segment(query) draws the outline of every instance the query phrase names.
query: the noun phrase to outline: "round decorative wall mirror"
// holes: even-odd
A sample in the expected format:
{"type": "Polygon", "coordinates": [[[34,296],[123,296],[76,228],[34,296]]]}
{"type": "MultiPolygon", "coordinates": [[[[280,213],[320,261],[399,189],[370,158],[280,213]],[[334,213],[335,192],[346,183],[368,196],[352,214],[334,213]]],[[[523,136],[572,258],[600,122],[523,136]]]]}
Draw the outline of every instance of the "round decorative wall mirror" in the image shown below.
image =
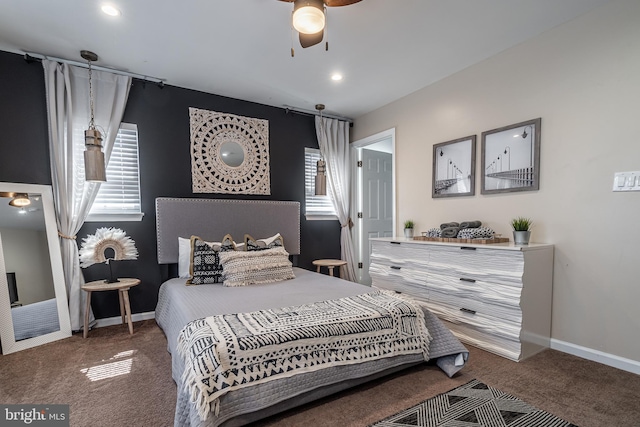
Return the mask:
{"type": "Polygon", "coordinates": [[[269,150],[269,133],[268,120],[244,117],[226,113],[221,113],[190,107],[191,162],[192,168],[192,188],[194,193],[260,194],[270,195],[269,150]]]}
{"type": "Polygon", "coordinates": [[[223,162],[228,166],[233,167],[237,167],[243,164],[244,158],[244,152],[243,148],[239,143],[232,141],[228,141],[220,144],[220,157],[223,162]]]}

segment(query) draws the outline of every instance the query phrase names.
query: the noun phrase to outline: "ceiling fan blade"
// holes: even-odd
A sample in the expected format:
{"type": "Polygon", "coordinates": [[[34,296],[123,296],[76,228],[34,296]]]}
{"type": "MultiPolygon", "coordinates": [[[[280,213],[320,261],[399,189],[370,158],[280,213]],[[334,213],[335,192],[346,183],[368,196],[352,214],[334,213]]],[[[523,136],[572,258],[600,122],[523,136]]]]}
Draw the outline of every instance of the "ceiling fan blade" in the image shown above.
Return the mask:
{"type": "Polygon", "coordinates": [[[362,0],[324,0],[324,3],[329,7],[347,6],[361,1],[362,0]]]}
{"type": "Polygon", "coordinates": [[[323,41],[324,34],[324,30],[322,30],[317,33],[311,34],[307,34],[299,33],[299,40],[302,47],[305,48],[315,45],[323,41]]]}
{"type": "MultiPolygon", "coordinates": [[[[362,0],[323,0],[324,4],[329,7],[347,6],[361,1],[362,0]]],[[[281,0],[279,1],[288,2],[293,2],[296,0],[281,0]]]]}

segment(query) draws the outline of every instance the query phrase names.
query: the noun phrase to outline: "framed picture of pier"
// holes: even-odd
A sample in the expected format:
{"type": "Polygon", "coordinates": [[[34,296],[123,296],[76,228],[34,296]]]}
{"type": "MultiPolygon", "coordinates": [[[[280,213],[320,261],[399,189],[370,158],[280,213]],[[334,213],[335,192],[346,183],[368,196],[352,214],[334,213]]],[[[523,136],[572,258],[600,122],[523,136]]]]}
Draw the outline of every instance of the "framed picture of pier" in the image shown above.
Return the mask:
{"type": "Polygon", "coordinates": [[[476,137],[476,135],[473,135],[433,145],[432,191],[432,198],[437,198],[463,196],[473,196],[475,192],[476,137]]]}
{"type": "Polygon", "coordinates": [[[482,132],[481,163],[481,194],[488,194],[521,191],[533,191],[539,189],[540,149],[541,118],[527,121],[488,131],[482,132]]]}

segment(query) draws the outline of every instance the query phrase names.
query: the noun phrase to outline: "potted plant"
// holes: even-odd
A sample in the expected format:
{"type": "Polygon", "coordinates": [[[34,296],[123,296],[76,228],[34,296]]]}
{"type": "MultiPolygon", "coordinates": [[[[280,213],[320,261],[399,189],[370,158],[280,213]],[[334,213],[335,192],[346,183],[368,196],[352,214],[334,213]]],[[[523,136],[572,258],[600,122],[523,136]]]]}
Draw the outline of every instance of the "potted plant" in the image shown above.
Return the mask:
{"type": "Polygon", "coordinates": [[[413,238],[414,232],[414,222],[411,220],[406,220],[404,223],[404,232],[405,238],[413,238]]]}
{"type": "Polygon", "coordinates": [[[511,220],[511,226],[513,230],[514,242],[517,245],[526,245],[529,243],[531,231],[530,230],[533,224],[531,219],[523,217],[518,217],[511,220]]]}

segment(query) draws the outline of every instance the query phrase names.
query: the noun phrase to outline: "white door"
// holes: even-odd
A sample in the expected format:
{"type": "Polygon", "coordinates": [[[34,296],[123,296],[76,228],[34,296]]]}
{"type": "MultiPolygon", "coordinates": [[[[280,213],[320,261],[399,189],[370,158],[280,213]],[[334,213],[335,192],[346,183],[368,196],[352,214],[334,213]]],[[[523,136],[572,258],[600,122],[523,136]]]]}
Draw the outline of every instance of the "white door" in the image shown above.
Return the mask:
{"type": "Polygon", "coordinates": [[[356,276],[359,283],[371,285],[369,270],[371,247],[368,238],[381,236],[392,237],[397,226],[395,214],[395,173],[394,169],[395,141],[395,127],[351,143],[353,163],[352,175],[353,189],[352,193],[353,197],[350,214],[354,224],[352,234],[357,260],[356,276]],[[356,166],[361,162],[362,167],[356,166]]]}
{"type": "Polygon", "coordinates": [[[362,244],[361,259],[362,267],[360,276],[360,283],[371,285],[371,279],[368,272],[369,266],[370,244],[369,239],[375,237],[393,237],[393,167],[392,154],[363,148],[362,153],[362,224],[362,244]]]}

